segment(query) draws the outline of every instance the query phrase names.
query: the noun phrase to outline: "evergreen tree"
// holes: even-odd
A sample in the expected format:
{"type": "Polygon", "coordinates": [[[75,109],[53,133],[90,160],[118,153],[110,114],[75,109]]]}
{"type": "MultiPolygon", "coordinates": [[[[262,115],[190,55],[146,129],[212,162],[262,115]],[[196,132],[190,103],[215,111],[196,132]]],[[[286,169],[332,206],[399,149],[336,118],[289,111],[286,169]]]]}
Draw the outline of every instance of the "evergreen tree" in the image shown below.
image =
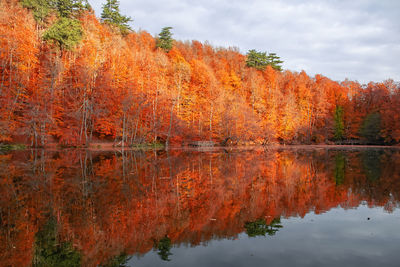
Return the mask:
{"type": "Polygon", "coordinates": [[[271,67],[277,70],[282,71],[281,63],[282,65],[283,61],[281,61],[279,56],[276,55],[276,53],[269,53],[268,58],[267,56],[268,61],[268,65],[271,65],[271,67]]]}
{"type": "Polygon", "coordinates": [[[58,12],[59,18],[51,27],[47,29],[43,35],[43,40],[57,44],[61,50],[65,49],[70,50],[79,43],[82,38],[83,32],[80,21],[76,19],[85,10],[90,10],[91,8],[87,1],[88,0],[57,0],[53,1],[49,0],[24,0],[25,4],[28,8],[33,6],[34,14],[37,9],[39,20],[43,21],[52,10],[58,12]],[[40,8],[35,7],[42,4],[44,5],[40,8]]]}
{"type": "Polygon", "coordinates": [[[81,14],[82,11],[86,10],[90,10],[92,9],[87,0],[53,0],[55,1],[49,0],[22,0],[21,2],[24,7],[32,10],[34,17],[37,22],[42,24],[45,23],[45,20],[52,11],[56,11],[60,17],[72,18],[77,17],[81,14]]]}
{"type": "Polygon", "coordinates": [[[79,16],[82,11],[86,9],[91,9],[90,5],[88,4],[87,0],[57,0],[54,2],[55,8],[58,12],[60,17],[71,18],[73,18],[79,16]]]}
{"type": "Polygon", "coordinates": [[[74,9],[74,5],[75,7],[73,0],[57,0],[55,3],[57,11],[59,12],[59,16],[68,18],[72,17],[72,16],[74,9]]]}
{"type": "Polygon", "coordinates": [[[44,24],[46,21],[47,16],[48,16],[51,11],[52,7],[52,3],[48,0],[22,0],[22,6],[29,9],[33,11],[33,14],[36,21],[40,24],[44,24]]]}
{"type": "Polygon", "coordinates": [[[281,58],[276,55],[276,53],[270,53],[269,52],[268,57],[266,52],[259,52],[253,49],[248,51],[246,63],[248,67],[253,67],[259,70],[263,70],[269,65],[273,68],[280,71],[282,70],[281,64],[284,62],[279,59],[281,58]]]}
{"type": "Polygon", "coordinates": [[[340,106],[336,106],[334,116],[334,139],[338,141],[343,139],[344,137],[344,131],[343,112],[343,108],[340,106]]]}
{"type": "Polygon", "coordinates": [[[369,144],[379,144],[383,142],[382,138],[380,134],[381,128],[381,117],[379,113],[371,113],[366,116],[361,127],[360,132],[361,136],[368,141],[369,144]]]}
{"type": "Polygon", "coordinates": [[[130,31],[132,30],[128,24],[128,22],[132,21],[132,19],[131,18],[127,16],[121,15],[119,9],[119,5],[120,5],[118,0],[107,0],[106,4],[103,5],[103,10],[101,15],[102,21],[111,25],[113,25],[119,28],[120,32],[125,35],[126,34],[130,31]]]}
{"type": "Polygon", "coordinates": [[[156,47],[163,49],[165,52],[169,52],[172,49],[173,45],[172,33],[171,32],[172,27],[164,27],[158,36],[159,36],[157,40],[156,47]]]}
{"type": "Polygon", "coordinates": [[[61,50],[65,49],[70,50],[79,43],[82,38],[83,30],[79,21],[75,19],[68,18],[62,17],[45,32],[43,36],[43,39],[57,44],[61,50]]]}
{"type": "Polygon", "coordinates": [[[259,52],[253,49],[248,51],[247,56],[246,65],[249,67],[253,67],[259,70],[264,70],[268,64],[269,63],[268,58],[266,54],[266,52],[259,52]]]}

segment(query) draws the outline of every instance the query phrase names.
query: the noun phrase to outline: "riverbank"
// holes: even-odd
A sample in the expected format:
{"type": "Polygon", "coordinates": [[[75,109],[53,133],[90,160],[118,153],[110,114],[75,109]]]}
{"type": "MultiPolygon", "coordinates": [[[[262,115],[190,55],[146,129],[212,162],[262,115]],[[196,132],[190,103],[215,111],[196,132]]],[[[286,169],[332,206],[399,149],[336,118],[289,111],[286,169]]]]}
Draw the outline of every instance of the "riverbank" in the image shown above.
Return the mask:
{"type": "MultiPolygon", "coordinates": [[[[219,145],[213,146],[208,146],[174,145],[169,145],[168,150],[182,150],[205,151],[213,151],[223,149],[229,151],[238,150],[281,149],[334,149],[346,150],[357,149],[400,149],[400,145],[385,146],[383,145],[343,145],[329,144],[293,145],[274,144],[270,145],[259,145],[223,146],[219,145]]],[[[123,146],[116,146],[111,142],[109,143],[92,143],[88,146],[61,146],[57,144],[49,144],[42,148],[35,148],[27,146],[23,144],[12,144],[0,145],[0,151],[8,151],[32,149],[60,150],[71,149],[82,149],[94,151],[121,151],[123,146]]],[[[131,146],[125,146],[122,150],[167,150],[167,147],[163,144],[159,143],[144,143],[142,144],[138,144],[131,146]]]]}

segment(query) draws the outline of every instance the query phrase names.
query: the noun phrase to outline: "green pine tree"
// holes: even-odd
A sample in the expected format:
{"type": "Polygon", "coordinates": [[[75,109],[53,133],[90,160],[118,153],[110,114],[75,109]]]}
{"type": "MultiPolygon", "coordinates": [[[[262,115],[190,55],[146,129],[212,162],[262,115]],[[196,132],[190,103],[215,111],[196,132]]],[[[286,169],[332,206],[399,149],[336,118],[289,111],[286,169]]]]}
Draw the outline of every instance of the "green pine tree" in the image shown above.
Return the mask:
{"type": "Polygon", "coordinates": [[[62,51],[63,49],[70,50],[72,49],[82,40],[83,30],[79,21],[75,19],[68,18],[62,17],[45,32],[43,36],[43,40],[49,41],[58,45],[58,46],[62,51]]]}
{"type": "Polygon", "coordinates": [[[90,6],[86,0],[22,0],[21,4],[25,7],[32,10],[35,20],[42,25],[46,24],[46,19],[52,12],[56,12],[60,18],[55,23],[46,30],[42,36],[43,40],[51,42],[58,45],[61,50],[65,49],[70,50],[78,44],[82,38],[83,30],[80,21],[75,18],[79,17],[84,10],[91,10],[90,6]]]}
{"type": "Polygon", "coordinates": [[[103,22],[118,27],[122,35],[123,34],[124,35],[128,33],[132,30],[130,26],[127,23],[133,20],[130,17],[126,16],[120,14],[119,7],[120,4],[118,0],[107,0],[106,4],[103,5],[103,10],[101,16],[103,22]]]}
{"type": "Polygon", "coordinates": [[[90,10],[92,9],[87,0],[27,0],[22,0],[21,3],[23,7],[27,8],[32,10],[35,19],[38,23],[43,24],[46,22],[46,19],[49,15],[53,11],[58,13],[59,17],[74,18],[78,17],[84,10],[90,10]]]}
{"type": "Polygon", "coordinates": [[[21,2],[22,6],[29,9],[33,11],[34,18],[38,24],[44,24],[46,23],[46,19],[51,11],[52,9],[52,3],[48,0],[22,0],[21,2]]]}
{"type": "Polygon", "coordinates": [[[366,116],[361,126],[360,133],[363,138],[370,144],[379,144],[383,143],[383,140],[380,133],[381,129],[381,117],[379,113],[371,113],[366,116]]]}
{"type": "Polygon", "coordinates": [[[282,66],[280,65],[284,62],[281,60],[280,61],[280,57],[275,54],[277,53],[269,53],[268,58],[267,56],[268,61],[268,65],[271,65],[271,67],[277,70],[282,71],[282,66]]]}
{"type": "Polygon", "coordinates": [[[81,13],[83,11],[87,9],[91,9],[90,5],[88,4],[87,0],[57,0],[54,2],[55,8],[58,12],[60,17],[70,18],[74,18],[78,17],[81,13]]]}
{"type": "Polygon", "coordinates": [[[343,140],[344,136],[344,131],[343,112],[343,108],[340,106],[336,106],[334,116],[334,139],[338,141],[343,140]]]}
{"type": "Polygon", "coordinates": [[[276,53],[269,53],[267,56],[267,52],[259,52],[253,49],[248,51],[247,55],[246,64],[248,67],[252,67],[257,69],[259,70],[263,70],[269,65],[273,68],[277,70],[282,71],[282,69],[281,64],[284,62],[279,59],[281,58],[276,55],[276,53]]]}
{"type": "Polygon", "coordinates": [[[161,29],[163,30],[159,33],[157,40],[156,47],[163,49],[165,52],[169,52],[172,49],[173,45],[172,33],[171,32],[172,27],[165,27],[161,29]]]}
{"type": "Polygon", "coordinates": [[[266,54],[266,52],[259,52],[253,49],[248,51],[247,56],[246,64],[248,67],[252,67],[257,69],[258,70],[264,70],[268,64],[269,63],[268,58],[266,54]]]}

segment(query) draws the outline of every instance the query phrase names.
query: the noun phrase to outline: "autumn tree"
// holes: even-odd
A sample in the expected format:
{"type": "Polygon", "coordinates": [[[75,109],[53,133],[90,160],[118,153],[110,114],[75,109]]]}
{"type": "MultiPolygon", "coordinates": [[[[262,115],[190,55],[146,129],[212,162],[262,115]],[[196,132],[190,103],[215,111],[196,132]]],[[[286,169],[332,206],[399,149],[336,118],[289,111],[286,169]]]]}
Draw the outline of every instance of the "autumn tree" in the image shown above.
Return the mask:
{"type": "Polygon", "coordinates": [[[0,6],[0,142],[12,141],[11,135],[29,136],[29,131],[26,127],[26,112],[27,105],[31,100],[32,88],[36,83],[35,75],[38,62],[39,47],[38,42],[39,38],[35,26],[34,18],[29,14],[28,10],[23,8],[17,3],[9,2],[2,2],[0,6]]]}
{"type": "Polygon", "coordinates": [[[171,55],[173,62],[173,86],[174,90],[171,90],[171,103],[169,123],[166,141],[167,148],[170,144],[170,140],[172,136],[172,132],[174,119],[174,112],[177,107],[177,112],[179,116],[180,111],[181,95],[183,90],[190,78],[190,74],[191,70],[190,66],[186,60],[182,57],[178,51],[177,51],[171,55]]]}
{"type": "Polygon", "coordinates": [[[381,126],[382,130],[381,132],[382,136],[387,144],[395,143],[400,141],[400,84],[396,83],[392,80],[388,80],[384,82],[384,83],[390,93],[390,101],[385,101],[380,111],[381,115],[381,126]]]}

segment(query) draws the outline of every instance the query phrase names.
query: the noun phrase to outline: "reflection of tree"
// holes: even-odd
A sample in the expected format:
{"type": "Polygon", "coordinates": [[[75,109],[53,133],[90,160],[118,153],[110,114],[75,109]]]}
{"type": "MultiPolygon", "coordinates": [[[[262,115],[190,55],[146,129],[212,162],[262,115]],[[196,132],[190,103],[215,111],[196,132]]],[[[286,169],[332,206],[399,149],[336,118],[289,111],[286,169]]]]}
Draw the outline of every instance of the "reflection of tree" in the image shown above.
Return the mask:
{"type": "Polygon", "coordinates": [[[59,243],[57,239],[57,223],[54,217],[51,217],[43,228],[36,235],[35,249],[35,253],[33,262],[33,266],[48,267],[64,267],[81,266],[81,255],[73,247],[71,243],[65,242],[59,243]]]}
{"type": "Polygon", "coordinates": [[[170,261],[169,256],[173,255],[172,254],[170,251],[171,247],[171,242],[170,238],[166,237],[165,237],[161,239],[158,244],[158,254],[162,260],[166,261],[170,261]]]}
{"type": "Polygon", "coordinates": [[[105,264],[101,264],[100,267],[127,267],[127,263],[131,258],[131,256],[127,255],[124,253],[115,257],[110,260],[105,264]]]}
{"type": "Polygon", "coordinates": [[[343,154],[344,153],[338,153],[335,158],[335,177],[336,185],[342,185],[345,179],[345,158],[343,154]]]}
{"type": "Polygon", "coordinates": [[[267,234],[270,236],[272,236],[276,234],[282,226],[280,220],[280,218],[274,218],[270,224],[266,223],[265,219],[259,219],[253,222],[249,222],[245,223],[245,226],[246,232],[249,237],[264,236],[267,234]]]}
{"type": "Polygon", "coordinates": [[[381,164],[380,160],[382,153],[382,151],[376,150],[366,150],[368,151],[364,151],[361,155],[361,158],[363,166],[364,171],[366,176],[369,181],[375,181],[379,179],[381,175],[381,164]]]}
{"type": "Polygon", "coordinates": [[[63,241],[68,236],[81,255],[81,266],[118,266],[124,263],[122,252],[129,255],[145,253],[154,248],[162,259],[173,260],[170,251],[172,241],[164,237],[168,236],[177,244],[186,243],[194,246],[215,238],[230,238],[246,231],[251,236],[275,234],[279,228],[276,220],[268,227],[270,220],[256,220],[268,214],[271,218],[303,216],[309,212],[321,213],[339,205],[346,207],[356,207],[363,199],[373,206],[384,206],[389,212],[398,206],[400,187],[400,150],[376,150],[371,152],[357,150],[341,151],[334,150],[308,151],[259,151],[219,153],[174,151],[163,152],[144,151],[140,152],[132,151],[123,155],[110,152],[62,151],[55,153],[50,151],[14,152],[0,157],[0,266],[29,266],[33,256],[33,266],[50,266],[60,254],[75,255],[71,245],[60,244],[59,235],[63,241]],[[48,213],[57,214],[57,220],[48,221],[48,213]],[[53,235],[53,241],[44,241],[49,235],[53,235]],[[42,229],[34,239],[38,228],[42,229]],[[49,224],[55,227],[50,231],[49,224]]]}

